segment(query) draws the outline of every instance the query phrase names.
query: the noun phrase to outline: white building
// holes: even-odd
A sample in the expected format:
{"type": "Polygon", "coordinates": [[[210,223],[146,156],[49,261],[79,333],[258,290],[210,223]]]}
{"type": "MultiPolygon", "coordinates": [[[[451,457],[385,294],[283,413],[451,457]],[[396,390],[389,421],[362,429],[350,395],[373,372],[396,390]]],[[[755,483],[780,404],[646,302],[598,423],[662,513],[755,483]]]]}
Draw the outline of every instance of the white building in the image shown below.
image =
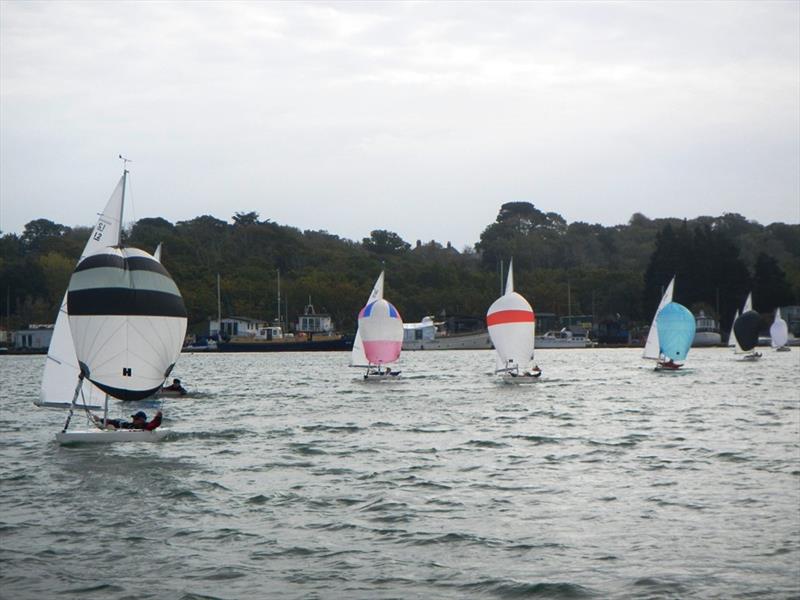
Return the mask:
{"type": "Polygon", "coordinates": [[[31,324],[27,329],[19,330],[13,332],[13,344],[15,348],[21,348],[33,350],[45,350],[49,347],[53,332],[54,324],[49,324],[45,325],[39,324],[31,324]]]}

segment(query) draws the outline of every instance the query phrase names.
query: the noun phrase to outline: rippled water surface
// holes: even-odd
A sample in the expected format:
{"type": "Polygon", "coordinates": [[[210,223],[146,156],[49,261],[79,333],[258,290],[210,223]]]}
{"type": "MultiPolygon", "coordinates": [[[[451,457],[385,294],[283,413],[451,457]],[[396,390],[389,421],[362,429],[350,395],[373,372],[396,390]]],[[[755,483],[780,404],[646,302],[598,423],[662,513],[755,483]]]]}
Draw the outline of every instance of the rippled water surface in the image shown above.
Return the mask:
{"type": "MultiPolygon", "coordinates": [[[[59,446],[53,436],[63,423],[63,412],[33,408],[45,357],[1,356],[0,428],[0,598],[17,598],[798,598],[800,584],[800,347],[786,354],[765,351],[760,363],[741,363],[725,349],[693,349],[686,372],[657,374],[639,359],[641,350],[544,350],[536,354],[544,375],[534,386],[498,385],[489,374],[494,358],[489,350],[404,353],[401,381],[366,385],[347,364],[346,353],[182,355],[176,371],[193,395],[163,402],[168,439],[160,444],[59,446]]],[[[158,403],[137,403],[117,410],[121,416],[141,407],[153,413],[158,403]]]]}

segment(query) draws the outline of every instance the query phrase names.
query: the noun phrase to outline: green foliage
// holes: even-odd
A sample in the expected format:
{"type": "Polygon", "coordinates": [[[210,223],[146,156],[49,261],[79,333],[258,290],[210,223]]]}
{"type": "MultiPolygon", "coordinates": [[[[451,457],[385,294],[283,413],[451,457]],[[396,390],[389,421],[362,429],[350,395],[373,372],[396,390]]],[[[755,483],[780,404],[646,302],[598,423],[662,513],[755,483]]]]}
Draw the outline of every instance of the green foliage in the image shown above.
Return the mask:
{"type": "MultiPolygon", "coordinates": [[[[182,291],[190,317],[190,329],[198,331],[207,318],[217,314],[216,279],[220,273],[222,314],[269,319],[278,318],[277,279],[280,271],[282,316],[293,320],[310,301],[318,312],[329,312],[339,328],[353,332],[357,314],[382,268],[386,268],[386,293],[407,321],[417,321],[427,315],[442,316],[462,315],[481,316],[500,292],[500,263],[514,259],[516,289],[530,300],[536,311],[567,315],[569,298],[572,314],[594,314],[598,319],[620,315],[639,322],[649,322],[663,287],[677,274],[676,300],[692,308],[701,307],[728,320],[752,287],[757,310],[768,312],[776,305],[800,302],[800,226],[775,223],[765,227],[734,214],[683,221],[676,219],[650,219],[637,212],[626,225],[610,227],[582,222],[567,223],[559,214],[541,211],[528,201],[502,204],[495,221],[486,227],[473,251],[461,252],[432,240],[412,247],[393,231],[375,230],[360,243],[323,231],[306,231],[260,219],[257,212],[236,212],[229,223],[207,214],[173,224],[161,218],[141,219],[122,235],[126,243],[151,252],[162,242],[162,261],[182,291]]],[[[6,234],[0,237],[0,313],[5,314],[9,298],[14,324],[54,321],[69,276],[91,232],[89,227],[69,228],[41,218],[28,224],[23,235],[6,234]]]]}

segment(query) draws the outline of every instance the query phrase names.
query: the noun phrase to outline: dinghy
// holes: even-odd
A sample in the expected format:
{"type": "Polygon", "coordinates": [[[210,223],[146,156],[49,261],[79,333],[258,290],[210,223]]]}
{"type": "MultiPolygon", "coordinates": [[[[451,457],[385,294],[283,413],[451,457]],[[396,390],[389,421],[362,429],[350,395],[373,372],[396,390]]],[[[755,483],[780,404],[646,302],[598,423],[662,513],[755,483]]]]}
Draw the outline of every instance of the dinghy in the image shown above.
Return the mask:
{"type": "Polygon", "coordinates": [[[514,291],[513,272],[513,261],[510,261],[504,294],[489,307],[486,320],[489,334],[496,352],[496,362],[495,375],[502,374],[502,382],[517,384],[536,382],[541,373],[533,363],[535,346],[535,315],[531,306],[524,297],[514,291]]]}
{"type": "Polygon", "coordinates": [[[366,372],[363,377],[365,381],[373,381],[390,380],[396,378],[400,372],[391,368],[397,362],[401,354],[403,335],[403,324],[400,314],[392,304],[383,298],[384,272],[382,271],[375,284],[367,302],[358,315],[358,327],[351,355],[350,367],[366,368],[366,372]]]}
{"type": "Polygon", "coordinates": [[[108,223],[101,218],[93,237],[102,223],[101,237],[112,241],[114,245],[98,244],[81,258],[70,280],[66,296],[66,312],[77,369],[71,386],[74,390],[64,428],[56,437],[59,442],[104,442],[159,441],[168,433],[163,430],[106,429],[109,397],[124,400],[142,400],[156,393],[172,370],[180,353],[187,323],[187,314],[180,292],[168,272],[155,257],[142,250],[120,246],[119,235],[128,172],[125,168],[112,200],[118,195],[117,212],[108,223]],[[75,408],[83,408],[93,429],[86,431],[68,430],[75,408]],[[103,395],[103,417],[95,419],[85,398],[87,394],[99,394],[103,395]]]}
{"type": "Polygon", "coordinates": [[[754,349],[758,342],[758,331],[760,323],[760,316],[752,308],[752,293],[749,293],[746,300],[740,316],[734,321],[732,329],[732,334],[734,338],[734,353],[742,356],[741,360],[748,361],[753,361],[758,360],[762,355],[754,349]]]}
{"type": "Polygon", "coordinates": [[[642,358],[656,361],[656,370],[675,371],[683,366],[695,335],[696,321],[691,312],[685,306],[672,301],[675,277],[673,277],[662,297],[651,324],[642,358]]]}
{"type": "Polygon", "coordinates": [[[775,312],[774,320],[770,328],[771,345],[776,351],[781,352],[790,351],[791,349],[786,345],[788,341],[788,326],[785,320],[781,317],[780,308],[777,308],[775,312]]]}

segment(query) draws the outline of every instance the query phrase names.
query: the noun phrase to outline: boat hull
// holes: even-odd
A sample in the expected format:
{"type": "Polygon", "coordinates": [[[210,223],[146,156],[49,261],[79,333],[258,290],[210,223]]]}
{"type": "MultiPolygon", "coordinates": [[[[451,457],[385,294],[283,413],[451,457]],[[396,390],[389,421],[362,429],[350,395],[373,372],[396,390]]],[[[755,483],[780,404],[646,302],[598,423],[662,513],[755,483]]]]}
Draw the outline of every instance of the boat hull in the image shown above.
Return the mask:
{"type": "Polygon", "coordinates": [[[493,347],[487,331],[484,330],[479,332],[438,337],[431,340],[412,340],[404,341],[402,347],[402,351],[435,350],[465,350],[492,349],[493,347]]]}
{"type": "Polygon", "coordinates": [[[319,351],[348,351],[352,350],[353,344],[353,338],[349,336],[345,336],[339,339],[330,340],[292,341],[294,342],[279,341],[249,342],[222,342],[218,343],[217,348],[219,352],[296,352],[319,351]]]}
{"type": "Polygon", "coordinates": [[[169,434],[169,430],[163,429],[151,431],[123,429],[125,430],[95,430],[80,430],[61,432],[57,433],[55,437],[58,442],[62,444],[85,443],[128,443],[132,442],[145,443],[151,443],[163,441],[165,437],[169,434]]]}
{"type": "Polygon", "coordinates": [[[537,336],[535,339],[535,345],[536,349],[566,349],[587,348],[592,347],[591,341],[583,339],[557,338],[542,336],[537,336]]]}
{"type": "Polygon", "coordinates": [[[514,376],[507,374],[503,374],[499,379],[501,383],[509,385],[524,385],[533,384],[539,381],[539,377],[525,376],[514,376]]]}
{"type": "Polygon", "coordinates": [[[721,334],[718,332],[696,332],[692,343],[692,347],[705,347],[722,346],[722,341],[721,334]]]}

